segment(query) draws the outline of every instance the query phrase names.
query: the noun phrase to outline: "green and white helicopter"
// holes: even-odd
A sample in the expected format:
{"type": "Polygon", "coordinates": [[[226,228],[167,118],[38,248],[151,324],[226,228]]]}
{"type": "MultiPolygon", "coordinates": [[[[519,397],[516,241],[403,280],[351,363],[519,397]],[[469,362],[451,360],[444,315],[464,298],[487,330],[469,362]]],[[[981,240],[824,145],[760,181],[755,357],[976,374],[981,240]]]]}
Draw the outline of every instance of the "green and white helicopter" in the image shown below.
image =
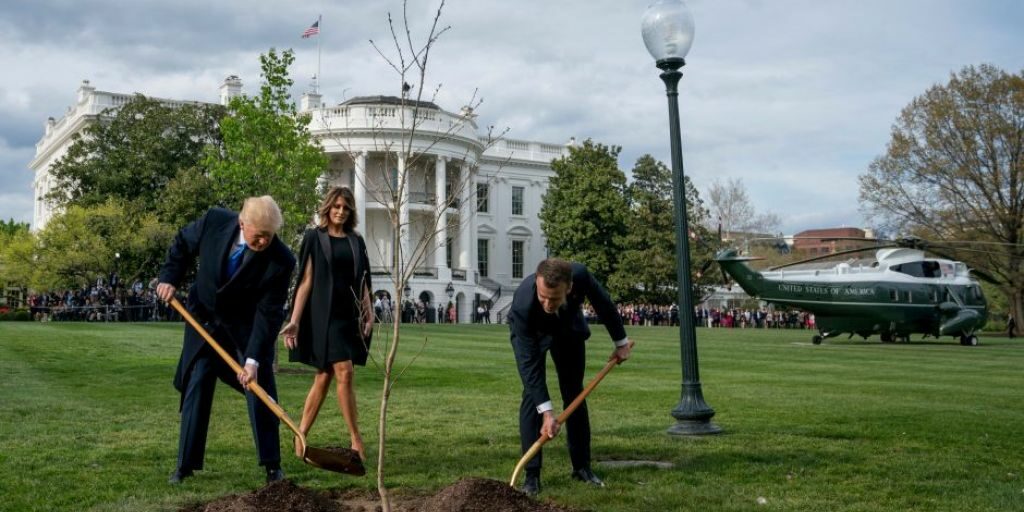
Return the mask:
{"type": "Polygon", "coordinates": [[[988,306],[979,283],[970,274],[991,281],[987,274],[969,269],[965,263],[944,257],[928,257],[927,253],[940,255],[942,247],[916,238],[905,238],[876,246],[847,250],[758,271],[746,263],[760,258],[741,256],[736,249],[725,249],[714,257],[725,272],[749,295],[772,304],[800,309],[814,314],[817,333],[812,336],[813,344],[820,344],[824,339],[845,334],[867,337],[879,333],[882,342],[909,341],[910,335],[918,333],[933,337],[948,336],[959,337],[960,345],[975,346],[979,343],[976,334],[988,320],[988,306]],[[875,250],[875,259],[851,259],[819,268],[811,262],[875,250]]]}

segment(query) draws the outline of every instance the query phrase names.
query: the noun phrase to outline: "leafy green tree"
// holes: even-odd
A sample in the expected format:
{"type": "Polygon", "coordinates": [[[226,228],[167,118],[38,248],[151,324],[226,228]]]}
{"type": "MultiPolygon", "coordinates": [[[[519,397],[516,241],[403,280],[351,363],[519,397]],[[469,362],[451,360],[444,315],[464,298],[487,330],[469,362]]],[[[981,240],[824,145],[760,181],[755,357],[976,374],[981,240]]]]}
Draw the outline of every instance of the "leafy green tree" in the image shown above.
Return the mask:
{"type": "Polygon", "coordinates": [[[124,281],[132,280],[151,268],[169,244],[175,231],[169,225],[159,222],[153,213],[139,215],[130,213],[124,205],[116,200],[112,199],[102,204],[88,207],[73,205],[51,219],[43,230],[39,232],[31,259],[33,268],[30,285],[41,290],[80,286],[116,271],[122,275],[124,281]]]}
{"type": "Polygon", "coordinates": [[[7,221],[0,220],[0,243],[9,238],[24,232],[28,232],[30,227],[28,223],[22,222],[17,222],[12,218],[7,221]]]}
{"type": "MultiPolygon", "coordinates": [[[[637,162],[632,171],[634,181],[626,188],[630,214],[626,219],[627,230],[618,243],[621,249],[616,269],[609,280],[609,290],[622,300],[632,302],[667,304],[676,302],[678,297],[678,283],[676,271],[675,228],[672,172],[665,164],[645,154],[637,162]]],[[[704,226],[707,213],[696,189],[688,177],[684,177],[686,204],[690,230],[694,233],[690,243],[692,283],[695,302],[699,302],[716,274],[708,270],[716,245],[704,226]]]]}
{"type": "Polygon", "coordinates": [[[933,241],[954,240],[975,242],[973,249],[991,249],[958,253],[957,257],[990,275],[1005,296],[1015,318],[1024,318],[1024,72],[1011,74],[990,65],[967,66],[951,76],[948,83],[931,87],[905,107],[894,124],[886,153],[873,161],[866,174],[860,176],[860,196],[864,212],[892,232],[916,235],[933,241]]]}
{"type": "Polygon", "coordinates": [[[26,288],[31,284],[34,273],[33,256],[35,252],[35,236],[28,230],[28,225],[24,223],[24,229],[19,228],[11,229],[9,224],[0,223],[3,227],[0,231],[0,285],[7,286],[13,285],[22,288],[26,288]]]}
{"type": "Polygon", "coordinates": [[[310,116],[298,113],[289,93],[292,83],[287,70],[295,59],[290,49],[279,54],[272,48],[260,57],[263,79],[259,95],[252,97],[243,95],[232,99],[228,107],[229,115],[220,122],[223,148],[216,148],[208,154],[206,162],[219,202],[229,207],[238,208],[246,197],[270,194],[275,198],[282,210],[285,222],[283,239],[288,243],[296,242],[303,229],[309,222],[319,200],[317,181],[326,168],[327,158],[308,130],[310,116]]]}
{"type": "MultiPolygon", "coordinates": [[[[218,147],[220,143],[219,121],[224,114],[224,108],[218,105],[198,104],[168,105],[141,95],[136,95],[117,110],[107,109],[98,119],[74,135],[67,153],[49,169],[55,183],[47,198],[55,207],[64,208],[72,205],[90,207],[102,204],[113,198],[122,203],[130,214],[155,213],[161,220],[174,221],[210,207],[209,195],[196,195],[187,189],[189,195],[181,197],[168,196],[168,185],[182,180],[182,175],[200,166],[208,146],[218,147]],[[190,205],[184,214],[173,209],[183,203],[190,205]]],[[[194,172],[186,178],[193,187],[208,185],[208,180],[194,172]]]]}
{"type": "Polygon", "coordinates": [[[555,256],[585,264],[601,282],[606,282],[616,268],[619,251],[619,239],[625,234],[628,206],[625,195],[626,183],[625,175],[618,167],[617,158],[621,148],[617,146],[607,146],[588,139],[579,146],[569,148],[570,155],[551,162],[555,174],[550,180],[539,216],[550,253],[555,256]]]}

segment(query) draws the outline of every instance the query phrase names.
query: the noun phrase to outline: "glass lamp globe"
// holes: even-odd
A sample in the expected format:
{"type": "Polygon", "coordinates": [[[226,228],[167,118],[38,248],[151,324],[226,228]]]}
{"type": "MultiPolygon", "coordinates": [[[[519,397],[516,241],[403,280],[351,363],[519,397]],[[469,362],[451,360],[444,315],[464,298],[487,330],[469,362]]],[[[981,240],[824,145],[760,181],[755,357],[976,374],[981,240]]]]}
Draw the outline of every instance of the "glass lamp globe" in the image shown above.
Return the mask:
{"type": "Polygon", "coordinates": [[[689,8],[680,0],[659,0],[648,7],[642,18],[642,37],[649,52],[654,58],[656,62],[671,60],[683,61],[692,44],[694,35],[694,20],[689,8]]]}

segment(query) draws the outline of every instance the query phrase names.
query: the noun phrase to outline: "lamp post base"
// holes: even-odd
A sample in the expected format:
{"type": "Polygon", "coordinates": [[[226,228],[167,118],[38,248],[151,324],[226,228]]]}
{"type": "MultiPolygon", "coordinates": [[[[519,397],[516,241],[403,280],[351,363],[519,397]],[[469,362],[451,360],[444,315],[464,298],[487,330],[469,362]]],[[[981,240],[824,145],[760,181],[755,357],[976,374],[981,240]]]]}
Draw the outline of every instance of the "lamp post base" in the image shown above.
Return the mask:
{"type": "Polygon", "coordinates": [[[700,382],[684,382],[682,389],[681,400],[670,414],[678,421],[666,431],[670,435],[710,435],[722,433],[722,428],[711,422],[711,418],[715,415],[715,411],[704,402],[700,382]]]}
{"type": "Polygon", "coordinates": [[[722,433],[723,429],[709,420],[678,420],[676,424],[670,427],[667,431],[668,434],[674,436],[686,436],[713,435],[722,433]]]}

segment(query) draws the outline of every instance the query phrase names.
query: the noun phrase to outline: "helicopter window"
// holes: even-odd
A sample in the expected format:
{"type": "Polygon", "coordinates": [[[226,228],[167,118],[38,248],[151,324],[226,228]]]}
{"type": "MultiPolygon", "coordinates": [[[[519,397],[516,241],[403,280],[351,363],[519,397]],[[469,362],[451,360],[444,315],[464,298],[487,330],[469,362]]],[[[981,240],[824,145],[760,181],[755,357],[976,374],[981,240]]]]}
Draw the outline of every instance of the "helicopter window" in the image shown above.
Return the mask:
{"type": "Polygon", "coordinates": [[[890,267],[895,271],[914,277],[932,278],[941,277],[941,272],[938,263],[933,261],[922,261],[918,262],[910,262],[890,267]]]}
{"type": "Polygon", "coordinates": [[[899,300],[898,299],[898,294],[897,290],[893,289],[892,288],[889,292],[890,297],[890,300],[895,301],[899,300]]]}
{"type": "Polygon", "coordinates": [[[911,303],[913,302],[912,297],[912,292],[909,290],[907,290],[905,295],[905,299],[907,303],[911,303]]]}
{"type": "Polygon", "coordinates": [[[939,297],[938,290],[932,290],[931,293],[931,300],[933,303],[937,303],[939,301],[939,297]]]}

